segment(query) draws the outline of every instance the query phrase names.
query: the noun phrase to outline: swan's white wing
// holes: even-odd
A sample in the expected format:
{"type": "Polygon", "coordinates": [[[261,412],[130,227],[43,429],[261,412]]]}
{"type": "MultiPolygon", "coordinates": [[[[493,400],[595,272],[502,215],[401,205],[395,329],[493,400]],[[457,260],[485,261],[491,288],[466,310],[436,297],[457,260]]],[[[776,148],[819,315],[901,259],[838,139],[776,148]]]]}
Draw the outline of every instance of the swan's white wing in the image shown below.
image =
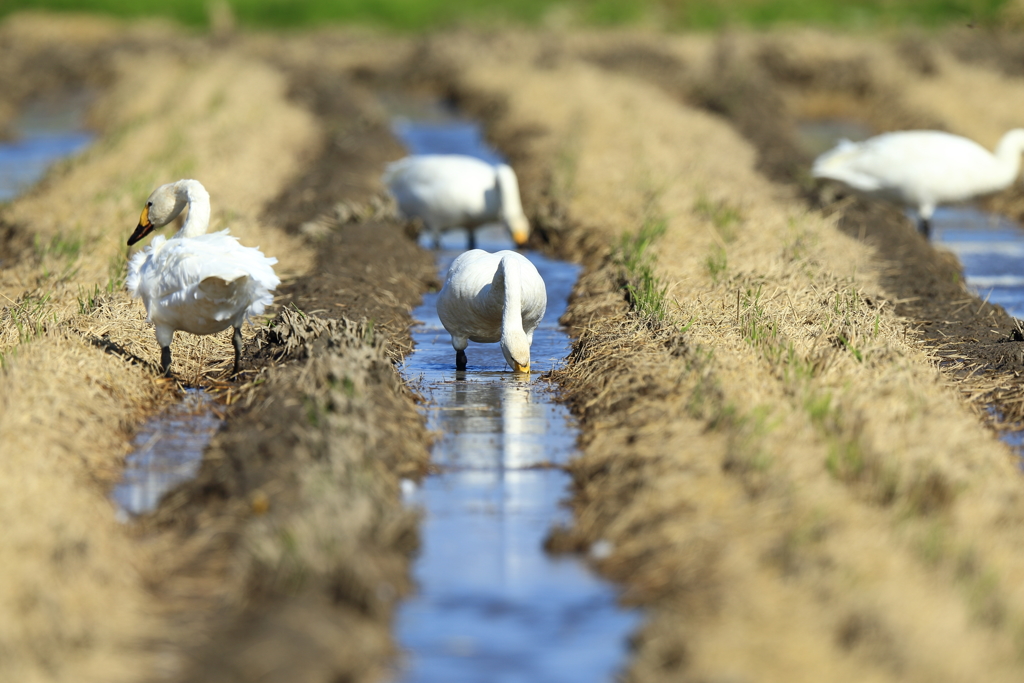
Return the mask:
{"type": "Polygon", "coordinates": [[[498,219],[498,202],[494,167],[478,159],[460,155],[416,155],[389,164],[382,179],[388,187],[403,214],[408,218],[419,217],[434,229],[479,224],[486,221],[498,219]]]}
{"type": "Polygon", "coordinates": [[[510,256],[518,261],[521,292],[521,312],[524,331],[531,334],[543,318],[547,301],[545,284],[536,268],[525,256],[513,251],[500,251],[492,254],[479,249],[464,252],[452,263],[437,302],[438,315],[447,331],[455,337],[486,343],[500,340],[503,312],[503,299],[492,295],[492,283],[502,258],[510,256]]]}
{"type": "Polygon", "coordinates": [[[244,307],[244,318],[262,314],[273,301],[272,291],[281,283],[272,266],[278,262],[276,258],[266,257],[256,248],[240,246],[236,238],[229,236],[226,230],[215,234],[200,236],[194,240],[204,248],[217,253],[218,257],[204,259],[200,274],[201,279],[199,289],[203,296],[215,301],[230,302],[231,307],[244,307]],[[217,283],[222,282],[234,293],[226,296],[226,290],[217,283]]]}
{"type": "Polygon", "coordinates": [[[158,241],[146,249],[142,258],[133,257],[127,284],[132,293],[142,297],[152,322],[198,334],[209,334],[225,328],[230,324],[239,325],[248,317],[261,314],[273,299],[271,292],[280,282],[272,268],[277,259],[265,257],[258,249],[240,246],[235,238],[223,232],[190,238],[158,241]]]}
{"type": "Polygon", "coordinates": [[[493,280],[501,256],[478,249],[465,252],[456,258],[449,269],[437,303],[437,313],[444,327],[454,338],[469,339],[483,343],[496,342],[501,337],[502,302],[490,296],[493,280]]]}

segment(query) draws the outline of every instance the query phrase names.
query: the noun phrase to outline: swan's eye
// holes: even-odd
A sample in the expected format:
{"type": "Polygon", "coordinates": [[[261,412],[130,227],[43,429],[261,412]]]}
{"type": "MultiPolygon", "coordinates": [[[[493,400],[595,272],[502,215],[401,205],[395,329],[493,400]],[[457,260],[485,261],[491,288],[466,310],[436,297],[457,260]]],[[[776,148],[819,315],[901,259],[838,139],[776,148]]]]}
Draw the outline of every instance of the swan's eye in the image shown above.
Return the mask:
{"type": "Polygon", "coordinates": [[[151,201],[147,202],[147,207],[152,207],[153,203],[154,202],[151,201]]]}

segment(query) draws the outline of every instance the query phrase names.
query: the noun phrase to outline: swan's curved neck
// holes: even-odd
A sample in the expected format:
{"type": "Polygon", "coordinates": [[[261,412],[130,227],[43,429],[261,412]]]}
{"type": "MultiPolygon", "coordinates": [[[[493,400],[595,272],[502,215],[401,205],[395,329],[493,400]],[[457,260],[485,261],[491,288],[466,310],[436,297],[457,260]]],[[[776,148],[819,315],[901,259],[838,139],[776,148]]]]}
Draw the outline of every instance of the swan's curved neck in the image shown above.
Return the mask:
{"type": "Polygon", "coordinates": [[[500,260],[492,286],[503,299],[501,338],[507,340],[510,334],[523,333],[522,314],[522,291],[520,265],[513,257],[506,255],[500,260]]]}
{"type": "Polygon", "coordinates": [[[1010,178],[1009,182],[1015,179],[1020,170],[1021,156],[1024,151],[1024,129],[1015,129],[1006,133],[998,144],[995,153],[1001,167],[1010,178]]]}
{"type": "Polygon", "coordinates": [[[175,183],[175,192],[179,201],[188,202],[188,213],[183,227],[175,234],[173,238],[189,238],[204,234],[208,231],[211,212],[209,194],[200,182],[193,180],[182,180],[175,183]]]}
{"type": "Polygon", "coordinates": [[[503,220],[512,225],[521,218],[525,216],[522,205],[517,180],[511,168],[506,165],[502,164],[495,167],[496,183],[499,199],[499,211],[503,220]]]}

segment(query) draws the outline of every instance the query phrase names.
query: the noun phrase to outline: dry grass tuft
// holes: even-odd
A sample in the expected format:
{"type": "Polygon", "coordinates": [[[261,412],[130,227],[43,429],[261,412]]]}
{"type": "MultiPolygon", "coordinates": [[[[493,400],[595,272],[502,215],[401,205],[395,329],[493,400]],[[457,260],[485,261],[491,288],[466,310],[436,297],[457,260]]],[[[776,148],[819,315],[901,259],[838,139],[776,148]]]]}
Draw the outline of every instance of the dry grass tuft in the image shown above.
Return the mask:
{"type": "MultiPolygon", "coordinates": [[[[171,529],[160,543],[182,548],[173,565],[150,577],[155,590],[170,597],[185,596],[198,579],[220,586],[222,604],[207,641],[190,652],[187,680],[249,679],[264,670],[288,670],[288,676],[343,677],[350,680],[374,680],[382,674],[394,654],[388,628],[396,601],[410,589],[406,563],[418,546],[416,514],[398,504],[398,477],[421,473],[428,459],[422,421],[387,354],[388,343],[366,322],[321,318],[285,308],[257,338],[258,355],[273,362],[259,375],[259,386],[214,441],[198,478],[174,491],[147,525],[171,529]],[[320,639],[323,633],[354,634],[337,643],[320,639]],[[230,547],[231,565],[220,564],[225,541],[230,547]]],[[[184,616],[194,613],[187,598],[168,601],[184,616]]]]}

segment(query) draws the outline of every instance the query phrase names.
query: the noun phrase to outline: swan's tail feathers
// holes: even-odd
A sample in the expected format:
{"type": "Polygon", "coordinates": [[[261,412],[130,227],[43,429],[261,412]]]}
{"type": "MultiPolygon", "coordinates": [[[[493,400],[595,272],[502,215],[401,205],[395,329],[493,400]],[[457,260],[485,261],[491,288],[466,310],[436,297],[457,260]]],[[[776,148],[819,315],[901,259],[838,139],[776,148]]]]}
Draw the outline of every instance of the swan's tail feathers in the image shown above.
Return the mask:
{"type": "Polygon", "coordinates": [[[812,176],[818,178],[835,178],[834,173],[844,168],[861,153],[861,145],[846,139],[841,139],[835,148],[820,155],[815,161],[812,167],[812,176]]]}
{"type": "Polygon", "coordinates": [[[382,183],[390,188],[393,183],[403,172],[410,163],[410,159],[407,157],[387,164],[381,178],[382,183]]]}
{"type": "Polygon", "coordinates": [[[211,276],[204,279],[197,285],[197,296],[216,302],[235,300],[248,277],[243,272],[232,278],[226,278],[218,276],[211,276]]]}
{"type": "Polygon", "coordinates": [[[240,325],[243,321],[262,314],[273,301],[272,288],[279,283],[275,275],[273,284],[268,287],[266,282],[252,275],[244,273],[238,273],[232,276],[210,276],[203,279],[196,288],[196,297],[207,300],[214,305],[216,311],[213,316],[216,320],[234,320],[240,325]]]}
{"type": "Polygon", "coordinates": [[[126,289],[132,297],[137,297],[141,296],[140,288],[141,282],[141,269],[147,257],[146,250],[142,250],[133,255],[128,264],[127,276],[125,282],[126,289]]]}
{"type": "Polygon", "coordinates": [[[245,319],[249,319],[263,314],[268,306],[272,304],[274,299],[272,291],[258,282],[250,280],[249,286],[250,292],[250,303],[245,313],[245,319]]]}

